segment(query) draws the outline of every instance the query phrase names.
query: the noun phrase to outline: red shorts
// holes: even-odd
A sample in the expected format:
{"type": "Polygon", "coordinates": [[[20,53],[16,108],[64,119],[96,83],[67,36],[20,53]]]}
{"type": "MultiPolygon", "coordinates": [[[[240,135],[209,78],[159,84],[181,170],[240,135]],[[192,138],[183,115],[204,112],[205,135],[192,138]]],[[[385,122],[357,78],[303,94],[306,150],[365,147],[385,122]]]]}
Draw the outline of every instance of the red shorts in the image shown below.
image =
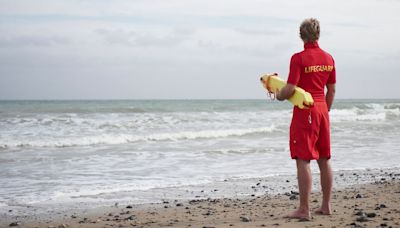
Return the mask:
{"type": "Polygon", "coordinates": [[[309,109],[300,109],[296,107],[293,110],[293,115],[290,130],[290,150],[292,159],[313,160],[317,160],[320,158],[325,158],[330,159],[331,156],[330,151],[330,130],[329,115],[326,103],[324,102],[315,102],[313,107],[309,109]]]}

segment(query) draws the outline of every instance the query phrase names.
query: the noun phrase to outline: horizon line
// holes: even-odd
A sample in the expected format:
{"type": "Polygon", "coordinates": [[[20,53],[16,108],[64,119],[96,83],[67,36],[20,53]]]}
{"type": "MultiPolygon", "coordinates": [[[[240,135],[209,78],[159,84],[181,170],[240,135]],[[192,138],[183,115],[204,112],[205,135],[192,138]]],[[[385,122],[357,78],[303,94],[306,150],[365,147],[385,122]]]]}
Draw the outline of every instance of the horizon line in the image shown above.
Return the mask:
{"type": "MultiPolygon", "coordinates": [[[[99,98],[79,99],[81,98],[75,99],[58,99],[60,98],[52,99],[45,98],[43,99],[0,99],[0,101],[156,101],[154,100],[161,101],[191,101],[189,100],[196,101],[219,100],[272,100],[267,97],[265,98],[106,98],[99,98]]],[[[335,100],[399,100],[400,98],[335,98],[335,100]]]]}

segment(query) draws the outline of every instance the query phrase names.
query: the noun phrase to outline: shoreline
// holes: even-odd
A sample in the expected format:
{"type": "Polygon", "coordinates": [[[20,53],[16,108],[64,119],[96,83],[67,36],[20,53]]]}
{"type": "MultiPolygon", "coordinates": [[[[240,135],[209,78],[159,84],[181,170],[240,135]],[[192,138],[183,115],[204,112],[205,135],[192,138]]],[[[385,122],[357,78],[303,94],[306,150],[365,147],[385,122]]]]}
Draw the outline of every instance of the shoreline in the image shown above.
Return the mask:
{"type": "MultiPolygon", "coordinates": [[[[32,215],[25,216],[21,214],[10,215],[12,211],[1,216],[0,227],[8,227],[12,225],[23,227],[155,227],[169,226],[174,227],[257,227],[294,227],[303,226],[312,227],[321,225],[329,227],[357,226],[366,224],[374,226],[390,226],[395,227],[400,226],[400,210],[396,208],[400,203],[400,171],[396,169],[383,169],[379,170],[368,170],[364,172],[345,171],[335,172],[334,177],[335,182],[332,203],[333,216],[320,216],[313,214],[313,221],[299,223],[295,220],[289,220],[282,217],[295,208],[298,202],[297,189],[295,180],[283,178],[280,193],[268,193],[265,189],[264,180],[255,180],[247,187],[254,192],[249,195],[233,196],[225,197],[219,187],[215,186],[215,194],[211,194],[213,189],[201,190],[208,193],[201,197],[196,197],[196,191],[191,192],[193,198],[171,198],[165,199],[158,203],[141,204],[119,203],[113,205],[93,208],[83,208],[79,210],[55,211],[49,208],[47,214],[36,215],[33,211],[32,215]],[[341,182],[352,184],[341,187],[341,182]]],[[[319,190],[315,188],[320,182],[314,179],[314,186],[310,204],[313,209],[317,208],[321,197],[319,190]]],[[[313,178],[319,177],[314,173],[313,178]]],[[[246,181],[242,185],[249,185],[246,181]]],[[[229,187],[237,186],[234,184],[229,187]]]]}

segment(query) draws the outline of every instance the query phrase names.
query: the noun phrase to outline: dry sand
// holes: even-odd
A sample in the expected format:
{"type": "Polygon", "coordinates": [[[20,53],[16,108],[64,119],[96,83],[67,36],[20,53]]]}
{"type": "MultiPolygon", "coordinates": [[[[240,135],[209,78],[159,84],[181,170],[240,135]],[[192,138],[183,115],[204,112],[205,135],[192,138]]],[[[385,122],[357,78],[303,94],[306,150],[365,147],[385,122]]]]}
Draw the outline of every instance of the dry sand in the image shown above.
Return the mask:
{"type": "MultiPolygon", "coordinates": [[[[298,202],[297,192],[274,195],[255,196],[243,199],[226,198],[222,199],[210,199],[183,201],[166,201],[162,203],[137,206],[133,205],[104,208],[77,215],[69,216],[67,218],[54,220],[50,217],[39,221],[17,221],[13,224],[0,224],[6,227],[12,225],[23,227],[400,227],[400,173],[389,173],[386,178],[382,178],[370,184],[357,185],[334,191],[332,203],[333,214],[328,216],[314,214],[311,221],[303,222],[293,219],[282,218],[297,206],[298,202]]],[[[320,205],[321,193],[314,192],[311,199],[311,207],[315,209],[320,205]]]]}

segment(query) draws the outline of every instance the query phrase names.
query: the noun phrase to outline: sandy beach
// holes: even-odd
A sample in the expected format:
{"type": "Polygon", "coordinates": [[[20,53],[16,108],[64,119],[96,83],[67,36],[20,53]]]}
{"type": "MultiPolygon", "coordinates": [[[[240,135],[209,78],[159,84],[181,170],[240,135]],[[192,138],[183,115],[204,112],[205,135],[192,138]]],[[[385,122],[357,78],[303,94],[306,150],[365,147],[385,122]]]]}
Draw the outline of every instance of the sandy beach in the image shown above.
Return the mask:
{"type": "MultiPolygon", "coordinates": [[[[135,205],[114,205],[107,208],[99,208],[85,212],[65,214],[63,218],[52,215],[41,217],[20,218],[16,217],[14,222],[0,223],[4,227],[137,227],[400,227],[400,172],[389,172],[381,171],[383,175],[375,176],[376,180],[371,183],[352,185],[334,190],[332,204],[333,214],[328,216],[312,214],[312,220],[303,222],[295,219],[289,219],[283,218],[287,213],[295,208],[298,202],[297,192],[293,190],[280,194],[251,195],[250,197],[240,198],[194,199],[186,201],[178,200],[166,200],[158,204],[135,205]]],[[[311,207],[315,209],[319,206],[321,196],[320,192],[313,192],[311,199],[311,207]]],[[[346,179],[345,174],[336,173],[337,179],[346,179]]],[[[255,183],[254,188],[259,187],[260,183],[255,183]]]]}

